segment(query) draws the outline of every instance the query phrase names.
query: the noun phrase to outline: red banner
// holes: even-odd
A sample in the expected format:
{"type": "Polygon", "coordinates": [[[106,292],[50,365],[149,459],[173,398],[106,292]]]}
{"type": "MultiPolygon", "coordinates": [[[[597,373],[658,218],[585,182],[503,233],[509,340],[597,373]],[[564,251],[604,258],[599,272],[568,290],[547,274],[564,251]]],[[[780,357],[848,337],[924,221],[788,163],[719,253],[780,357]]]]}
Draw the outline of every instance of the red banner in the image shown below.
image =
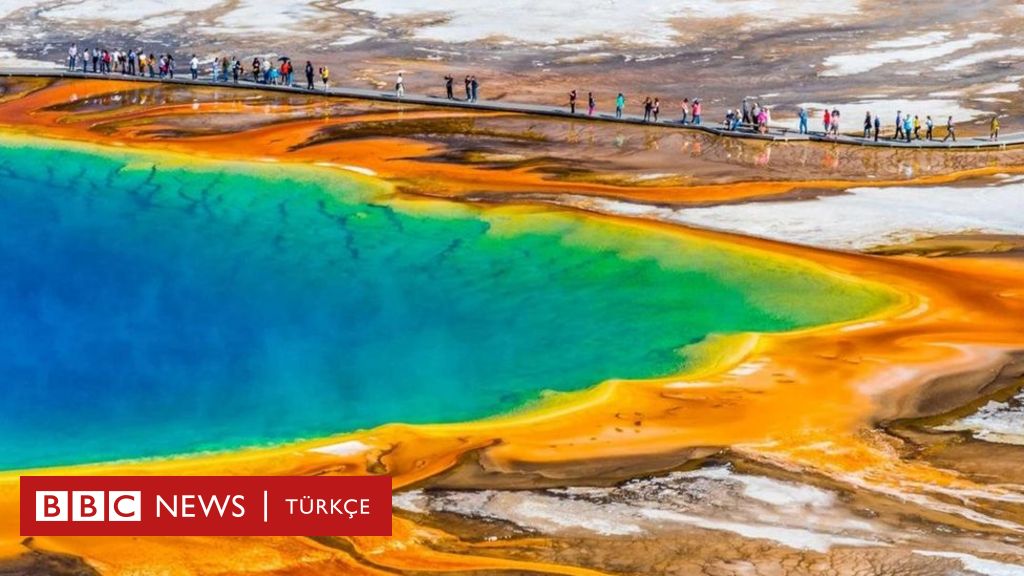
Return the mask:
{"type": "Polygon", "coordinates": [[[389,477],[375,476],[352,477],[220,476],[127,477],[123,476],[22,476],[20,486],[20,532],[22,536],[347,536],[391,536],[391,481],[389,477]]]}

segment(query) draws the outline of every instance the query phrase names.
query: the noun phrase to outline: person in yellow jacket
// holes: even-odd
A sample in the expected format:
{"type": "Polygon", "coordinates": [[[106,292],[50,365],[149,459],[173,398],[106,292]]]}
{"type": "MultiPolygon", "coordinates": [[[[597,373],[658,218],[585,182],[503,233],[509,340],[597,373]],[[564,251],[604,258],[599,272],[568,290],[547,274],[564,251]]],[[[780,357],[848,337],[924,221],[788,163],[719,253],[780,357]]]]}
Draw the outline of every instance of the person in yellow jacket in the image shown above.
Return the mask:
{"type": "Polygon", "coordinates": [[[328,87],[329,78],[330,72],[328,66],[322,66],[319,71],[324,88],[325,92],[327,91],[328,87]]]}
{"type": "Polygon", "coordinates": [[[990,141],[997,141],[999,134],[999,124],[998,117],[994,116],[991,121],[990,130],[990,141]]]}

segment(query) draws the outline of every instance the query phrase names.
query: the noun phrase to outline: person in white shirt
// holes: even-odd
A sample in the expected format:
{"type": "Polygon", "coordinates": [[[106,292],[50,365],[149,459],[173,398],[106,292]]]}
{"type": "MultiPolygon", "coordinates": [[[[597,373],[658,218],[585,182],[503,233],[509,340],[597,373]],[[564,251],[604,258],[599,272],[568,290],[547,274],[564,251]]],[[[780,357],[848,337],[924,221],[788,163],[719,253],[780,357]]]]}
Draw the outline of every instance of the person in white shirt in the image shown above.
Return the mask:
{"type": "Polygon", "coordinates": [[[403,74],[400,72],[398,75],[395,87],[396,93],[396,98],[402,98],[404,95],[404,83],[403,74]]]}
{"type": "Polygon", "coordinates": [[[196,55],[194,53],[190,61],[190,66],[191,76],[193,80],[197,80],[198,77],[199,61],[196,55]]]}
{"type": "Polygon", "coordinates": [[[77,46],[74,42],[68,49],[68,60],[67,67],[69,71],[74,71],[77,62],[77,58],[78,52],[77,46]]]}

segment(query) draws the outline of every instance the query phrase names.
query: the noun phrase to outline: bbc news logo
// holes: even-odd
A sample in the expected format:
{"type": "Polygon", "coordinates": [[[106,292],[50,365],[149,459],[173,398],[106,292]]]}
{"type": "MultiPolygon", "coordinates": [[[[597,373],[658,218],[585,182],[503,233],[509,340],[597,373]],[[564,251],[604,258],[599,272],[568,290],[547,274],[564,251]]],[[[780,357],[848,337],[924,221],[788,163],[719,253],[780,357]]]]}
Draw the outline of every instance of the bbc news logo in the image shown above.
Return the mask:
{"type": "Polygon", "coordinates": [[[20,531],[22,536],[162,536],[382,536],[391,534],[391,481],[389,477],[216,477],[206,476],[184,477],[109,477],[21,476],[20,531]]]}
{"type": "Polygon", "coordinates": [[[35,521],[40,522],[65,522],[69,520],[76,522],[137,522],[141,521],[141,505],[142,493],[138,491],[90,491],[36,491],[35,521]]]}

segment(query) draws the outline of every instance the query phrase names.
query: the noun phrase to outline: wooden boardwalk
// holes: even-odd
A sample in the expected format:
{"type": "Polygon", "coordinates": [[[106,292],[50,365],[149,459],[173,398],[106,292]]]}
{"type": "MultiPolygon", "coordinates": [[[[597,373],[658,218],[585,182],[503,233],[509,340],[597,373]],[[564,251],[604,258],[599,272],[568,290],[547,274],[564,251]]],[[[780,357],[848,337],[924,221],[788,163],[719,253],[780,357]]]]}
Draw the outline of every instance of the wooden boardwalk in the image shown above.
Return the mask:
{"type": "Polygon", "coordinates": [[[1024,133],[1005,134],[996,143],[984,137],[961,137],[955,142],[915,140],[908,142],[884,138],[877,141],[848,135],[828,136],[821,132],[801,134],[794,130],[772,127],[766,135],[748,129],[730,130],[721,127],[721,121],[710,121],[706,114],[702,125],[684,124],[672,119],[664,119],[656,123],[646,122],[638,115],[624,114],[622,119],[604,111],[589,117],[585,112],[585,106],[577,106],[577,114],[570,114],[567,106],[560,107],[504,101],[482,100],[472,102],[461,99],[450,100],[444,97],[406,93],[400,100],[392,91],[339,87],[311,90],[296,86],[270,85],[244,80],[238,82],[214,82],[208,77],[195,80],[180,75],[173,80],[121,74],[117,72],[106,74],[75,72],[59,69],[0,69],[0,77],[34,77],[122,81],[268,91],[289,94],[317,95],[343,98],[521,114],[583,121],[641,125],[702,132],[724,137],[780,142],[814,142],[845,145],[904,149],[949,150],[972,150],[989,149],[998,150],[1024,145],[1024,133]]]}

